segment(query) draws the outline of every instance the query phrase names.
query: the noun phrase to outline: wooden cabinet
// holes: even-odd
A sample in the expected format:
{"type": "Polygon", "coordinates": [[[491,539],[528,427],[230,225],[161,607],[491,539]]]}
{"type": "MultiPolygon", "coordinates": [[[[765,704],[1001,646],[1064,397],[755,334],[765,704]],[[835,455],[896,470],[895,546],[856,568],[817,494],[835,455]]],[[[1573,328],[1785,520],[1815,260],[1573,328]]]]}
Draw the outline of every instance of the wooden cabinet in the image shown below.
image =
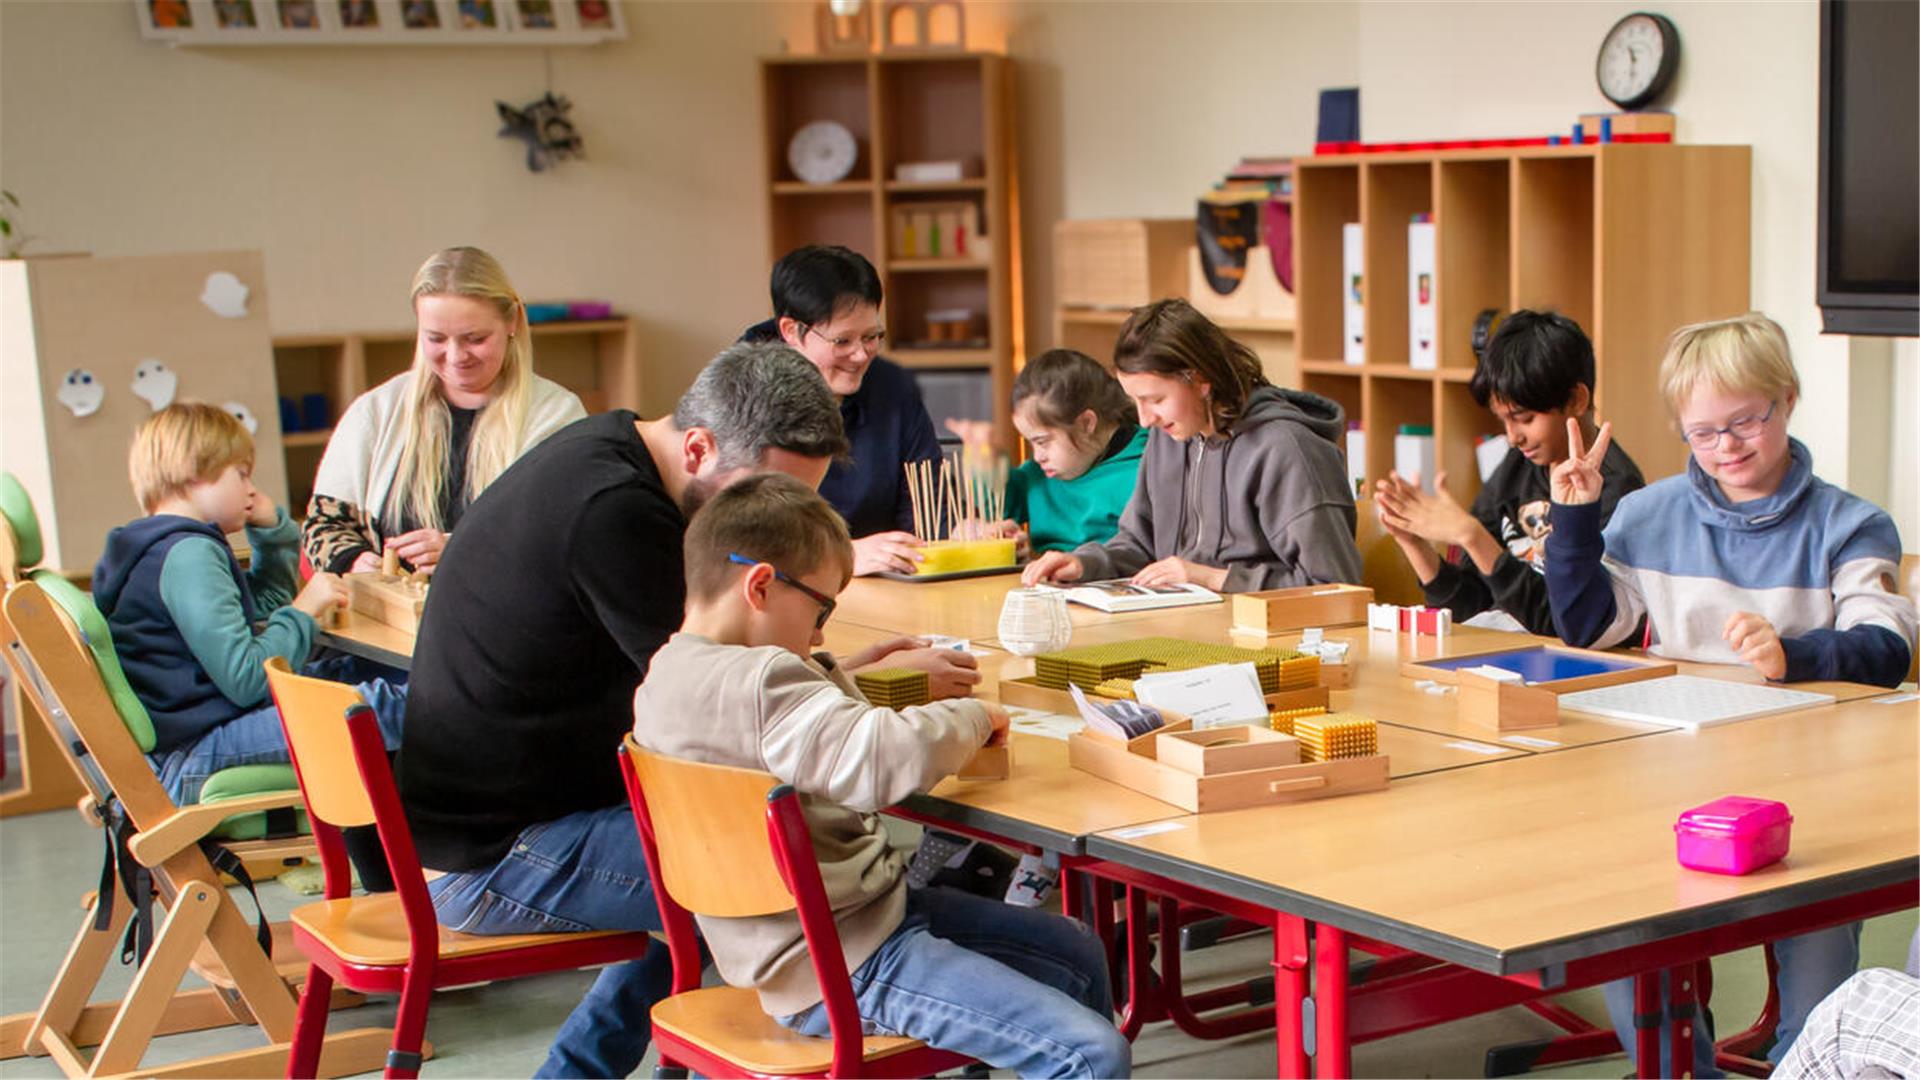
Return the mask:
{"type": "Polygon", "coordinates": [[[769,212],[769,263],[804,244],[841,244],[865,255],[881,274],[885,295],[884,325],[889,335],[886,357],[911,369],[976,374],[990,384],[994,418],[1003,445],[1013,445],[1008,406],[1015,356],[1022,352],[1018,268],[1018,223],[1012,155],[1011,64],[999,55],[951,52],[906,55],[788,56],[763,59],[761,66],[769,212]],[[851,173],[835,183],[811,184],[798,179],[788,164],[788,143],[799,128],[819,120],[837,121],[853,134],[859,151],[851,173]],[[933,205],[968,207],[982,234],[963,254],[914,252],[906,246],[901,222],[938,209],[933,205]],[[895,179],[897,165],[933,161],[960,161],[965,168],[961,179],[928,183],[895,179]],[[959,310],[972,314],[963,331],[946,330],[928,317],[959,310]]]}
{"type": "Polygon", "coordinates": [[[1472,449],[1480,436],[1498,432],[1490,414],[1473,402],[1467,387],[1475,366],[1470,331],[1480,310],[1555,309],[1579,322],[1595,343],[1598,411],[1650,481],[1683,468],[1686,448],[1674,435],[1656,382],[1664,339],[1681,324],[1739,314],[1749,308],[1751,151],[1749,147],[1604,144],[1573,147],[1317,156],[1297,159],[1294,202],[1299,385],[1340,401],[1366,431],[1367,480],[1379,479],[1393,466],[1393,433],[1403,424],[1430,425],[1436,435],[1438,462],[1457,497],[1469,500],[1480,487],[1472,449]],[[1407,223],[1417,214],[1430,214],[1436,226],[1437,370],[1414,369],[1409,362],[1407,223]],[[1365,364],[1343,363],[1343,225],[1362,225],[1365,364]]]}
{"type": "MultiPolygon", "coordinates": [[[[416,334],[407,330],[381,332],[282,336],[273,339],[274,372],[280,398],[290,400],[303,423],[283,434],[291,513],[302,516],[311,497],[313,479],[334,423],[355,397],[412,367],[416,334]],[[304,416],[308,402],[324,405],[315,417],[304,416]]],[[[531,325],[535,372],[575,392],[590,414],[617,408],[640,409],[641,379],[636,334],[632,319],[612,318],[603,320],[539,323],[531,325]]]]}

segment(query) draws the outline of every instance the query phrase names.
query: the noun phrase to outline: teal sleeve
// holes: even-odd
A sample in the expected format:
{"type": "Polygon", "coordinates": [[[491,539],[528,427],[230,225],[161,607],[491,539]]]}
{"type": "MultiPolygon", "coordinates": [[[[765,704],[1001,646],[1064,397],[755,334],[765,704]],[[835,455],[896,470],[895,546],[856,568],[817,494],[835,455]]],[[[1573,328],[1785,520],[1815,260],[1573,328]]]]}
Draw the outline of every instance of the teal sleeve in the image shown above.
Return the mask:
{"type": "Polygon", "coordinates": [[[248,526],[245,531],[252,554],[248,579],[258,612],[268,613],[285,606],[297,595],[301,585],[298,568],[300,552],[300,532],[282,507],[274,524],[263,528],[248,526]]]}
{"type": "Polygon", "coordinates": [[[1028,462],[1015,469],[1008,478],[1004,505],[1006,518],[1020,524],[1026,524],[1029,519],[1027,496],[1030,481],[1029,472],[1034,467],[1032,462],[1028,462]]]}
{"type": "Polygon", "coordinates": [[[160,598],[193,655],[223,695],[238,706],[249,709],[265,704],[269,697],[263,665],[270,656],[282,656],[295,668],[306,662],[318,626],[308,614],[290,607],[281,607],[268,618],[262,632],[256,635],[246,621],[240,590],[230,570],[231,554],[220,541],[197,536],[179,540],[167,554],[160,577],[160,598]]]}

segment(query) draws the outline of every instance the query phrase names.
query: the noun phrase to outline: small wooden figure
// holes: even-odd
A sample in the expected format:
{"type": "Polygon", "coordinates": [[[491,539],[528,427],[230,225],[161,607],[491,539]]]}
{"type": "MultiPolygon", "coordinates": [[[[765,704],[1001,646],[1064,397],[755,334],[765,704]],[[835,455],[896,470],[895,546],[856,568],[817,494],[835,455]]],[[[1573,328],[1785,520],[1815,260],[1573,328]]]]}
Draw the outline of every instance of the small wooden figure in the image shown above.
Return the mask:
{"type": "Polygon", "coordinates": [[[1527,686],[1519,673],[1489,666],[1460,669],[1457,678],[1459,714],[1463,720],[1499,732],[1554,726],[1559,723],[1557,695],[1550,690],[1527,686]]]}
{"type": "Polygon", "coordinates": [[[1005,780],[1010,778],[1012,767],[1011,744],[1004,742],[985,745],[954,775],[960,780],[1005,780]]]}
{"type": "Polygon", "coordinates": [[[400,574],[400,561],[396,548],[388,547],[383,550],[380,574],[386,578],[397,578],[400,574]]]}
{"type": "Polygon", "coordinates": [[[836,5],[823,0],[816,3],[816,43],[820,53],[864,53],[870,51],[873,35],[872,8],[862,3],[850,14],[840,14],[835,9],[836,5]]]}

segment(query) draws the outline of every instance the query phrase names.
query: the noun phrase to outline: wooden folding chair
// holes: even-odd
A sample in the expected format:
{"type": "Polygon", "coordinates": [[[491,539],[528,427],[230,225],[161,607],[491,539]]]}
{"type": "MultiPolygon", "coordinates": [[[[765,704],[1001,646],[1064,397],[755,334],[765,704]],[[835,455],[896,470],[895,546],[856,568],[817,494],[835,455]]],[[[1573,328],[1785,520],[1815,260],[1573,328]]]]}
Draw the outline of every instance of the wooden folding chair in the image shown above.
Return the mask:
{"type": "MultiPolygon", "coordinates": [[[[4,691],[16,705],[19,743],[17,758],[9,763],[0,749],[0,777],[12,771],[21,777],[18,787],[0,794],[0,817],[40,812],[75,805],[87,792],[46,723],[32,719],[33,708],[17,685],[9,684],[4,691]]],[[[33,574],[33,568],[41,561],[43,550],[36,516],[26,490],[12,474],[0,471],[0,593],[33,574]]]]}
{"type": "MultiPolygon", "coordinates": [[[[281,1068],[293,1032],[294,992],[221,880],[200,841],[233,815],[289,807],[295,791],[178,808],[167,795],[123,718],[100,665],[113,661],[109,631],[88,597],[58,575],[42,575],[12,586],[0,606],[0,648],[37,709],[56,727],[89,791],[81,813],[107,831],[120,885],[99,891],[41,1009],[32,1016],[9,1018],[0,1029],[8,1051],[51,1055],[69,1076],[122,1073],[139,1067],[154,1036],[239,1023],[258,1023],[269,1042],[267,1046],[142,1071],[144,1075],[257,1075],[281,1068]],[[90,1005],[87,1001],[127,927],[157,891],[155,932],[124,1000],[90,1005]],[[181,992],[179,983],[190,967],[214,984],[211,989],[181,992]],[[80,1050],[98,1044],[90,1060],[80,1050]]],[[[343,1033],[328,1050],[328,1075],[341,1075],[373,1068],[387,1035],[382,1029],[343,1033]]],[[[310,851],[309,840],[222,844],[243,858],[310,851]]]]}
{"type": "Polygon", "coordinates": [[[643,749],[628,735],[621,751],[621,767],[673,961],[673,994],[652,1008],[653,1039],[663,1069],[690,1068],[703,1076],[920,1077],[973,1064],[971,1058],[904,1037],[863,1035],[842,948],[796,791],[767,773],[669,758],[643,749]],[[797,910],[829,1018],[831,1039],[812,1038],[789,1031],[764,1013],[755,991],[733,987],[701,988],[701,962],[692,913],[723,917],[762,916],[797,910]]]}
{"type": "Polygon", "coordinates": [[[296,946],[311,960],[286,1071],[289,1077],[312,1077],[326,1027],[328,994],[334,982],[361,992],[399,992],[399,1012],[385,1064],[386,1077],[415,1077],[422,1062],[424,1029],[432,991],[440,987],[531,975],[636,959],[645,953],[651,938],[643,932],[606,931],[481,936],[439,928],[375,717],[352,686],[295,675],[276,657],[266,664],[269,684],[281,714],[325,871],[326,900],[298,907],[291,915],[296,946]],[[370,824],[377,828],[395,886],[393,893],[349,897],[350,871],[339,829],[370,824]]]}

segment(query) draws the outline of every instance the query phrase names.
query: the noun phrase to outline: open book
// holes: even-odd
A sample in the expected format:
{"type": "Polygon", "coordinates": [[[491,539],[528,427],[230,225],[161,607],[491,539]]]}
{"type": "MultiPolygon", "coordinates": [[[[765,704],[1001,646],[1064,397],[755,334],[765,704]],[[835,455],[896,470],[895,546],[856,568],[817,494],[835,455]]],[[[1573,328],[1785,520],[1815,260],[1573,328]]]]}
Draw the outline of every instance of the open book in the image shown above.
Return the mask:
{"type": "Polygon", "coordinates": [[[1118,613],[1153,609],[1216,603],[1224,599],[1221,595],[1203,587],[1190,583],[1163,585],[1135,585],[1123,579],[1076,584],[1062,588],[1067,600],[1110,613],[1118,613]]]}

